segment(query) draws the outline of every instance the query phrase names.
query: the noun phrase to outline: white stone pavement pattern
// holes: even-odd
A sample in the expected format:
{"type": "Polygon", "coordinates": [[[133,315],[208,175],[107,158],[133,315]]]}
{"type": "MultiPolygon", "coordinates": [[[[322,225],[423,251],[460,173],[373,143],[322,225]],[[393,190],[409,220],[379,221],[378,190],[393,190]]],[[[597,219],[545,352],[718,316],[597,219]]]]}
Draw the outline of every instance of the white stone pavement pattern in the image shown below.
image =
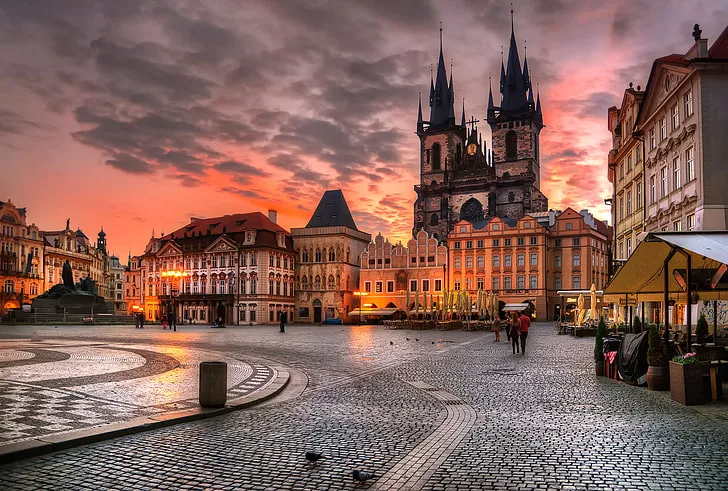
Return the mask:
{"type": "Polygon", "coordinates": [[[724,402],[696,408],[682,406],[670,400],[668,393],[656,393],[593,375],[593,339],[557,336],[551,324],[537,323],[530,330],[527,355],[512,355],[509,343],[494,343],[492,333],[449,331],[390,331],[368,326],[290,326],[284,335],[274,325],[205,331],[197,326],[181,333],[134,332],[133,328],[0,328],[4,336],[51,340],[59,346],[89,341],[106,347],[127,343],[155,350],[186,349],[244,355],[303,370],[310,379],[304,394],[212,418],[121,437],[0,466],[0,489],[292,489],[296,490],[387,489],[458,490],[481,489],[728,489],[728,410],[724,402]],[[354,468],[374,473],[375,479],[358,485],[351,479],[354,468]],[[318,465],[308,465],[303,456],[309,450],[325,455],[318,465]]]}

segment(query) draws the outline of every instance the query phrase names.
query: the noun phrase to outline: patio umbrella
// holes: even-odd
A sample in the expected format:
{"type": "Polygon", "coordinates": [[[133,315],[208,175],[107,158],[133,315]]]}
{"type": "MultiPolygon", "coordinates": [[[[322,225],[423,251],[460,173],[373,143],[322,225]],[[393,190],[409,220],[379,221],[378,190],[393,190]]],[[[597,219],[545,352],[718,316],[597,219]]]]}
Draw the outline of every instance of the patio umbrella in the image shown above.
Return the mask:
{"type": "Polygon", "coordinates": [[[404,309],[407,315],[408,316],[409,316],[410,306],[410,289],[406,290],[406,298],[405,309],[404,309]]]}
{"type": "Polygon", "coordinates": [[[596,292],[596,288],[594,283],[592,283],[590,291],[590,318],[594,321],[596,321],[598,317],[597,302],[596,292]]]}
{"type": "Polygon", "coordinates": [[[418,316],[419,314],[419,291],[417,288],[414,293],[415,295],[414,300],[415,306],[414,311],[415,309],[415,315],[418,316]]]}
{"type": "Polygon", "coordinates": [[[435,309],[434,293],[433,295],[431,292],[430,297],[430,309],[431,313],[434,313],[435,309]]]}
{"type": "Polygon", "coordinates": [[[479,315],[480,315],[482,306],[482,290],[480,289],[478,289],[477,296],[477,300],[476,302],[477,306],[476,308],[479,315]]]}
{"type": "Polygon", "coordinates": [[[578,298],[577,303],[578,314],[575,320],[576,325],[581,325],[583,321],[584,313],[585,315],[584,304],[584,295],[580,294],[578,298]]]}

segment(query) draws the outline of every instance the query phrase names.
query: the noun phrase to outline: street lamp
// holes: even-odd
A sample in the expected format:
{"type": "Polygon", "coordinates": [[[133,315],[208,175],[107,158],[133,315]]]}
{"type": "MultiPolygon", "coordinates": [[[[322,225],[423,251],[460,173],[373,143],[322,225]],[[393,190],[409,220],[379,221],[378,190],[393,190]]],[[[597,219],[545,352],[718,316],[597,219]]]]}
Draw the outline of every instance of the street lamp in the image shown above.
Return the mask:
{"type": "Polygon", "coordinates": [[[167,278],[170,285],[170,296],[172,300],[172,310],[174,318],[173,323],[172,321],[174,331],[176,332],[176,321],[177,319],[175,305],[175,291],[179,292],[179,282],[181,278],[189,276],[187,272],[178,270],[168,270],[160,272],[163,278],[167,278]]]}
{"type": "Polygon", "coordinates": [[[361,326],[362,310],[362,297],[368,295],[368,292],[356,291],[352,293],[359,298],[359,318],[358,325],[361,326]]]}

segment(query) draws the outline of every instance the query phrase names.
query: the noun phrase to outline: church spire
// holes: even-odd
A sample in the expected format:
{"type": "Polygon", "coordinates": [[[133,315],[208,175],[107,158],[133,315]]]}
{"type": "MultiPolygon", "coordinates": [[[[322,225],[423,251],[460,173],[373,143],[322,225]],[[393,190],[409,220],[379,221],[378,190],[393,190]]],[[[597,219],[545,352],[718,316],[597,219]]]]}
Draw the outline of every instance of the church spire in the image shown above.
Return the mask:
{"type": "Polygon", "coordinates": [[[535,120],[541,129],[544,126],[540,99],[540,91],[537,83],[537,97],[535,111],[536,115],[535,116],[535,120]]]}
{"type": "Polygon", "coordinates": [[[503,50],[503,46],[501,46],[501,59],[502,57],[501,64],[500,81],[499,90],[502,95],[504,93],[505,85],[505,74],[504,63],[503,54],[504,56],[503,50]]]}
{"type": "Polygon", "coordinates": [[[442,42],[442,28],[440,28],[440,50],[437,70],[435,78],[435,82],[431,107],[430,122],[430,127],[444,126],[448,124],[450,118],[454,118],[454,103],[452,89],[452,81],[448,83],[447,75],[445,66],[442,42]]]}
{"type": "Polygon", "coordinates": [[[489,92],[486,117],[487,116],[489,118],[494,117],[495,111],[494,102],[493,104],[492,87],[492,81],[490,76],[489,78],[489,92]]]}
{"type": "Polygon", "coordinates": [[[523,75],[523,79],[524,85],[526,89],[531,89],[530,75],[527,58],[526,46],[524,46],[524,56],[523,75]]]}
{"type": "Polygon", "coordinates": [[[508,58],[505,76],[505,85],[502,90],[503,97],[503,101],[501,105],[501,110],[505,112],[510,111],[519,111],[525,108],[527,104],[526,93],[526,87],[524,81],[524,75],[520,63],[514,31],[513,16],[513,10],[511,10],[512,26],[508,58]]]}
{"type": "Polygon", "coordinates": [[[422,92],[418,93],[418,112],[417,127],[417,131],[420,132],[423,130],[423,119],[422,115],[421,98],[421,93],[422,92]]]}
{"type": "Polygon", "coordinates": [[[464,129],[466,127],[465,110],[464,101],[464,97],[463,99],[462,112],[461,121],[461,125],[464,129]]]}

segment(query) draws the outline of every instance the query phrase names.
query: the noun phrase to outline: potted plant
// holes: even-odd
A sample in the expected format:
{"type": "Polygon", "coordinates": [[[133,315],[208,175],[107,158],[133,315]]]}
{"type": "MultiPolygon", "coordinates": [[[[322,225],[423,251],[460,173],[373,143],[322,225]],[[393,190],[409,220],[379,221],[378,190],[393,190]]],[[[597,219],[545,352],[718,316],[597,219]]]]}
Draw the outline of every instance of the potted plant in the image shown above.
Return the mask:
{"type": "Polygon", "coordinates": [[[606,324],[602,316],[599,322],[596,333],[596,338],[594,351],[595,369],[597,376],[605,376],[605,368],[603,350],[603,344],[604,338],[608,333],[606,324]]]}
{"type": "Polygon", "coordinates": [[[706,403],[710,398],[710,386],[704,387],[704,376],[709,373],[709,365],[699,361],[695,353],[691,352],[684,355],[675,356],[669,363],[670,371],[670,386],[671,398],[676,401],[686,405],[694,405],[706,403]]]}
{"type": "Polygon", "coordinates": [[[709,335],[707,319],[706,321],[704,314],[701,314],[697,322],[696,330],[695,332],[698,344],[703,344],[709,335]]]}
{"type": "Polygon", "coordinates": [[[653,325],[648,332],[648,346],[647,357],[648,369],[646,378],[648,390],[663,391],[669,389],[669,372],[667,363],[667,359],[659,333],[653,325]]]}

